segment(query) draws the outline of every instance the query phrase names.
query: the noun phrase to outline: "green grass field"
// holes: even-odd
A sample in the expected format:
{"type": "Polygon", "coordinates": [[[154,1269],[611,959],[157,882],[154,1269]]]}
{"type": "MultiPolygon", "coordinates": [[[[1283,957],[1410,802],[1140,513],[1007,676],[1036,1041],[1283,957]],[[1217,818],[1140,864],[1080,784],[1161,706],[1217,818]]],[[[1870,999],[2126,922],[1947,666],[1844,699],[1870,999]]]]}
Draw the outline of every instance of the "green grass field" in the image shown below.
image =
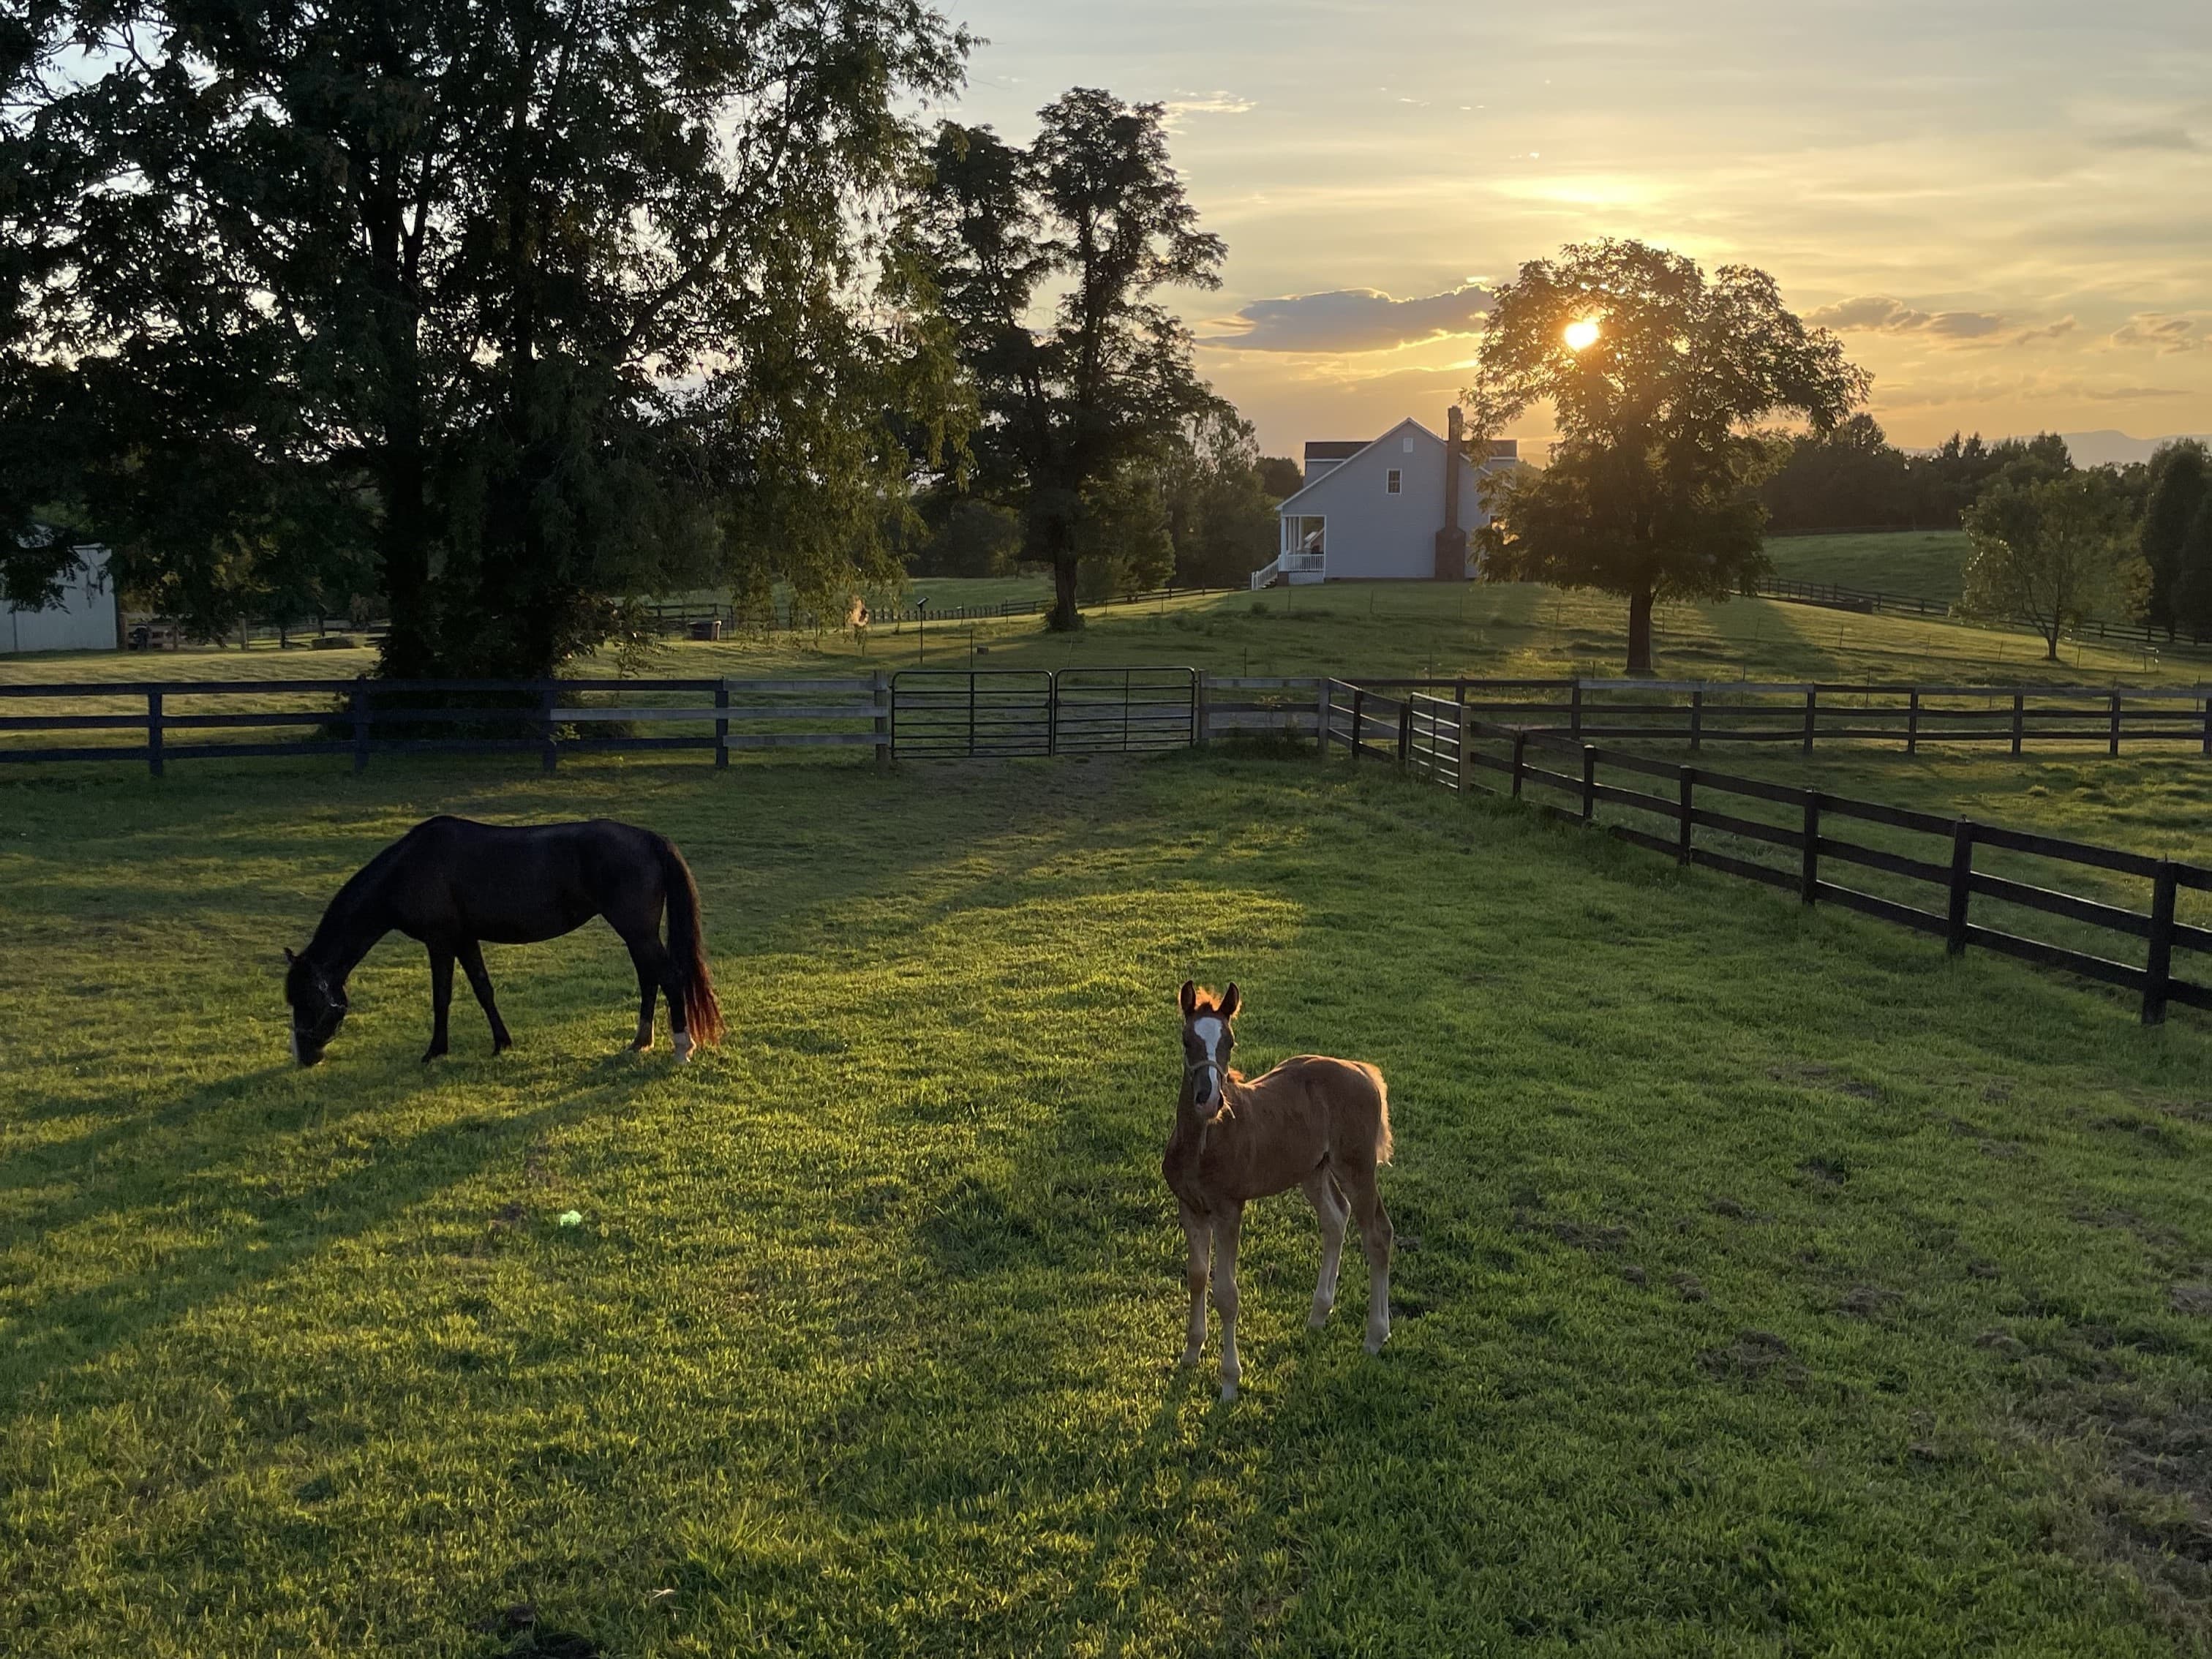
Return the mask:
{"type": "Polygon", "coordinates": [[[1970,544],[1963,531],[1902,532],[1769,538],[1765,548],[1778,576],[1823,582],[1889,594],[1955,603],[1960,596],[1970,544]]]}
{"type": "MultiPolygon", "coordinates": [[[[1172,663],[1246,674],[1618,676],[1625,659],[1626,607],[1605,595],[1522,585],[1332,584],[1098,608],[1076,635],[1048,634],[1038,616],[872,629],[865,636],[835,631],[744,637],[714,644],[669,641],[650,672],[676,676],[836,676],[912,666],[1042,667],[1172,663]]],[[[2057,665],[2045,662],[2039,638],[1895,616],[1863,616],[1784,602],[1739,599],[1724,603],[1662,605],[1655,617],[1659,672],[1667,678],[1842,682],[2197,684],[2212,675],[2212,659],[2069,641],[2057,665]]],[[[374,669],[374,652],[258,649],[118,655],[115,653],[41,655],[0,659],[0,683],[109,678],[341,678],[374,669]]],[[[927,585],[936,604],[995,603],[996,584],[972,592],[951,580],[927,585]]]]}
{"type": "Polygon", "coordinates": [[[787,1653],[2168,1654],[2203,1650],[2212,1517],[2212,1199],[2198,1173],[2212,1143],[2212,1027],[2191,1013],[2145,1032],[2124,999],[1823,910],[1377,773],[1187,754],[1163,760],[934,768],[590,762],[560,772],[395,764],[356,778],[322,763],[0,778],[0,1630],[21,1654],[518,1653],[787,1653]],[[495,1062],[473,1009],[456,1009],[456,1058],[424,1071],[425,973],[392,940],[356,975],[356,1015],[317,1072],[286,1064],[277,947],[301,941],[339,880],[410,822],[438,809],[518,821],[605,811],[671,832],[698,871],[732,1038],[691,1068],[623,1054],[632,991],[620,946],[601,929],[491,958],[519,1049],[495,1062]],[[1157,1169],[1177,1073],[1172,988],[1187,974],[1246,988],[1241,1059],[1339,1051],[1387,1068],[1398,1128],[1396,1334],[1379,1361],[1360,1354],[1356,1309],[1308,1335],[1314,1227],[1296,1196],[1261,1204],[1247,1228],[1243,1401],[1179,1371],[1181,1237],[1157,1169]],[[534,1607],[536,1649],[501,1614],[534,1607]]]}

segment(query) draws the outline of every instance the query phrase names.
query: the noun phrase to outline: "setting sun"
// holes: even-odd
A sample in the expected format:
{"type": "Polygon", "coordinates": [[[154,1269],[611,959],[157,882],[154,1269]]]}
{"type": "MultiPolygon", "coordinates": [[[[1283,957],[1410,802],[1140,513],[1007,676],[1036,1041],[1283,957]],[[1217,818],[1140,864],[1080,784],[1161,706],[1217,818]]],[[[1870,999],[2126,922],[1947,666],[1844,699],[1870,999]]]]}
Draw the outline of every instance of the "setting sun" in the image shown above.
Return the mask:
{"type": "Polygon", "coordinates": [[[1598,323],[1593,319],[1582,319],[1569,324],[1564,331],[1565,342],[1571,349],[1579,353],[1595,342],[1601,333],[1598,323]]]}

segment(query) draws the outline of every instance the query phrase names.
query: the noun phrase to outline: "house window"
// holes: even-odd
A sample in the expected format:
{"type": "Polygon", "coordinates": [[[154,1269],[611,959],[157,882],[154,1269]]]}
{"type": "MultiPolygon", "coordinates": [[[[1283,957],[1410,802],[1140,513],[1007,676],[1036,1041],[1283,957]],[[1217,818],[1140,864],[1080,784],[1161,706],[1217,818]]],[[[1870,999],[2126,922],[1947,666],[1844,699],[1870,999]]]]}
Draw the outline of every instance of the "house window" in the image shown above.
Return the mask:
{"type": "Polygon", "coordinates": [[[1393,469],[1389,471],[1387,479],[1387,494],[1396,495],[1401,493],[1402,474],[1400,470],[1393,469]]]}

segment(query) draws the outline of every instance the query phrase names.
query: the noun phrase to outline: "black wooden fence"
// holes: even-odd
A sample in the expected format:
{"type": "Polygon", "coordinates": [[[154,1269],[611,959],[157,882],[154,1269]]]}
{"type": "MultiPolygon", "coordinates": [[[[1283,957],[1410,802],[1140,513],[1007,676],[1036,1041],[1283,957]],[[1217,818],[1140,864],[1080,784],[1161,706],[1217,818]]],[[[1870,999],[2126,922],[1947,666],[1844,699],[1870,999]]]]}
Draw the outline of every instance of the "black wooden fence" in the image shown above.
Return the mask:
{"type": "Polygon", "coordinates": [[[1356,761],[1378,757],[1462,793],[1491,793],[1520,799],[1540,791],[1535,806],[1556,817],[1595,825],[1601,805],[1628,811],[1636,820],[1600,825],[1624,841],[1676,859],[1796,894],[1807,904],[1827,901],[1942,939],[1954,954],[1972,945],[2120,987],[2139,994],[2143,1023],[2160,1023],[2170,1001],[2212,1011],[2212,984],[2175,975],[2175,951],[2212,953],[2212,930],[2176,918],[2181,892],[2212,893],[2212,867],[1680,764],[1578,741],[1562,732],[1490,721],[1473,705],[1418,691],[1398,696],[1334,683],[1322,751],[1335,744],[1356,761]],[[2073,935],[2141,942],[2142,962],[2117,960],[2109,942],[2087,949],[1972,920],[1974,899],[2063,921],[2073,935]],[[2140,909],[2081,890],[2083,871],[2148,883],[2147,905],[2140,909]],[[1835,835],[1838,823],[1878,827],[1888,847],[1835,835]],[[2007,855],[2016,874],[1976,863],[1983,852],[2007,855]],[[1763,848],[1792,855],[1786,866],[1760,860],[1763,848]],[[1868,872],[1878,875],[1903,896],[1872,890],[1868,872]],[[1793,822],[1776,823],[1756,815],[1779,806],[1793,822]],[[1724,845],[1698,844],[1699,829],[1723,837],[1724,845]],[[1838,864],[1854,872],[1847,881],[1832,878],[1838,864]],[[2030,867],[2057,872],[2026,880],[2030,867]]]}
{"type": "Polygon", "coordinates": [[[1448,695],[1486,719],[1564,734],[1577,741],[1609,738],[1686,744],[1695,751],[1711,743],[1792,744],[1808,754],[1823,741],[1893,743],[1910,754],[1929,744],[2003,744],[2015,756],[2034,744],[2095,743],[2118,756],[2124,744],[2183,744],[2212,756],[2212,688],[2037,685],[1989,686],[1468,678],[1366,678],[1329,682],[1328,696],[1448,695]]]}
{"type": "Polygon", "coordinates": [[[0,685],[0,762],[142,759],[157,777],[171,761],[319,755],[350,756],[355,771],[365,770],[373,756],[416,752],[535,752],[550,771],[565,751],[708,750],[725,766],[731,750],[787,747],[865,747],[889,758],[888,676],[793,680],[655,679],[478,680],[266,680],[0,685]],[[62,744],[20,741],[58,733],[93,739],[62,744]]]}

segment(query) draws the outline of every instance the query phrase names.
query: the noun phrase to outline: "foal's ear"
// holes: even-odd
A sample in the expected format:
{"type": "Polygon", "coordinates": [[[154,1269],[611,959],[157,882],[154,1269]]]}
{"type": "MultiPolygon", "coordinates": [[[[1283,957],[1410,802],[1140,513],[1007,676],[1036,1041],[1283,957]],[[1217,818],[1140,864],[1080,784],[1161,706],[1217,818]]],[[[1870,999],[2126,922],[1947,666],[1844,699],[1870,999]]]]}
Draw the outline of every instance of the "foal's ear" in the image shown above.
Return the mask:
{"type": "Polygon", "coordinates": [[[298,959],[294,951],[289,947],[283,947],[283,951],[288,967],[295,964],[298,959]]]}
{"type": "Polygon", "coordinates": [[[1241,1006],[1241,994],[1238,987],[1232,981],[1228,986],[1219,1003],[1218,1011],[1221,1017],[1225,1019],[1234,1018],[1241,1006]]]}
{"type": "Polygon", "coordinates": [[[1197,1006],[1197,990],[1194,981],[1187,980],[1182,983],[1179,994],[1180,1008],[1187,1019],[1192,1017],[1197,1006]]]}

